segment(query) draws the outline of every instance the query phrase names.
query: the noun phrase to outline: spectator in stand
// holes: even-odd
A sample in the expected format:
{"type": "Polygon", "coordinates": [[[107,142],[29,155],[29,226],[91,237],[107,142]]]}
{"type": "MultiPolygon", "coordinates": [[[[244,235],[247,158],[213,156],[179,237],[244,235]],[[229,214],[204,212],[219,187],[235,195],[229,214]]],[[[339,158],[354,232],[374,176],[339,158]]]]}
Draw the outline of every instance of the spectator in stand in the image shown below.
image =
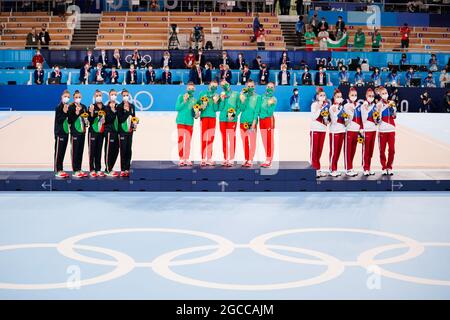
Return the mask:
{"type": "Polygon", "coordinates": [[[2,22],[1,24],[0,22],[0,35],[3,35],[4,31],[6,28],[6,24],[2,22]]]}
{"type": "Polygon", "coordinates": [[[399,64],[400,66],[405,65],[409,64],[408,63],[406,53],[403,53],[399,62],[399,64]]]}
{"type": "Polygon", "coordinates": [[[232,74],[231,69],[230,71],[229,65],[225,64],[224,64],[220,73],[220,78],[222,80],[220,81],[225,80],[230,84],[231,84],[232,74]]]}
{"type": "Polygon", "coordinates": [[[408,87],[412,86],[411,85],[411,80],[414,78],[415,74],[414,70],[412,66],[411,65],[405,75],[405,85],[408,87]]]}
{"type": "Polygon", "coordinates": [[[337,21],[335,26],[336,28],[336,32],[343,32],[345,29],[345,21],[344,23],[343,18],[342,16],[338,16],[338,21],[337,21]]]}
{"type": "Polygon", "coordinates": [[[243,53],[239,53],[238,56],[237,60],[236,61],[236,66],[239,70],[243,70],[245,65],[246,65],[246,63],[243,53]]]}
{"type": "Polygon", "coordinates": [[[401,48],[407,50],[407,49],[409,46],[409,40],[410,30],[407,23],[403,23],[405,24],[400,28],[401,40],[401,48]]]}
{"type": "Polygon", "coordinates": [[[318,15],[317,11],[314,11],[314,13],[310,20],[309,25],[311,27],[312,31],[315,35],[316,38],[319,32],[318,25],[319,24],[318,15]]]}
{"type": "Polygon", "coordinates": [[[436,85],[435,81],[433,77],[433,73],[432,72],[428,72],[428,74],[426,78],[424,78],[423,85],[425,87],[431,88],[435,88],[436,86],[436,85]]]}
{"type": "Polygon", "coordinates": [[[130,69],[127,71],[126,76],[126,84],[137,84],[138,82],[138,77],[137,72],[135,68],[134,64],[130,64],[130,69]]]}
{"type": "Polygon", "coordinates": [[[119,84],[119,75],[116,69],[116,66],[114,65],[112,65],[111,70],[108,76],[110,85],[111,84],[119,84]]]}
{"type": "Polygon", "coordinates": [[[396,87],[400,86],[400,78],[397,72],[397,69],[395,68],[388,74],[387,79],[386,86],[391,86],[396,87]]]}
{"type": "Polygon", "coordinates": [[[55,65],[52,72],[51,71],[50,77],[52,78],[59,79],[60,84],[61,83],[62,75],[61,71],[58,65],[55,65]]]}
{"type": "Polygon", "coordinates": [[[80,84],[84,84],[86,85],[90,83],[90,68],[91,70],[89,63],[86,62],[82,68],[80,69],[79,82],[80,84]]]}
{"type": "Polygon", "coordinates": [[[146,75],[145,73],[146,79],[146,84],[155,84],[156,80],[156,75],[155,70],[154,70],[152,65],[150,63],[147,68],[146,75]]]}
{"type": "Polygon", "coordinates": [[[121,58],[119,49],[115,49],[114,52],[113,57],[113,61],[112,65],[116,67],[118,69],[122,69],[122,60],[121,58]]]}
{"type": "Polygon", "coordinates": [[[196,62],[191,69],[189,73],[189,81],[194,83],[194,84],[198,85],[202,84],[203,80],[202,78],[203,74],[203,71],[201,67],[198,62],[196,62]]]}
{"type": "Polygon", "coordinates": [[[434,106],[431,95],[426,91],[424,93],[420,95],[421,103],[419,106],[419,112],[423,112],[427,113],[432,111],[433,108],[434,110],[434,106]]]}
{"type": "Polygon", "coordinates": [[[278,85],[290,85],[290,73],[287,69],[287,65],[286,64],[282,64],[284,65],[281,65],[281,70],[278,74],[278,85]]]}
{"type": "Polygon", "coordinates": [[[203,53],[203,50],[200,48],[197,52],[196,59],[196,63],[198,62],[201,67],[205,65],[206,59],[205,61],[205,57],[203,53]]]}
{"type": "Polygon", "coordinates": [[[429,65],[428,70],[433,72],[438,71],[438,62],[435,54],[431,54],[431,58],[429,60],[429,65]]]}
{"type": "Polygon", "coordinates": [[[300,99],[298,93],[298,89],[296,88],[293,89],[293,94],[290,98],[290,103],[291,111],[298,112],[300,111],[300,99]]]}
{"type": "Polygon", "coordinates": [[[447,83],[448,84],[450,83],[450,79],[449,77],[447,68],[446,68],[442,70],[439,79],[440,83],[440,87],[443,88],[447,87],[447,83]]]}
{"type": "Polygon", "coordinates": [[[32,64],[34,68],[38,68],[37,67],[38,62],[39,64],[43,65],[44,61],[44,59],[40,52],[40,50],[38,49],[32,59],[32,64]]]}
{"type": "Polygon", "coordinates": [[[207,85],[212,81],[212,66],[211,62],[207,62],[205,65],[205,68],[203,74],[203,83],[207,85]]]}
{"type": "Polygon", "coordinates": [[[285,51],[283,51],[279,61],[280,69],[282,65],[286,65],[288,69],[290,66],[290,60],[288,54],[288,53],[285,49],[285,51]]]}
{"type": "Polygon", "coordinates": [[[170,68],[172,68],[172,61],[171,56],[169,51],[165,51],[161,59],[161,61],[160,65],[163,70],[167,65],[170,68]]]}
{"type": "Polygon", "coordinates": [[[249,70],[249,66],[246,64],[245,63],[240,79],[241,77],[241,84],[243,85],[247,83],[247,81],[251,79],[251,71],[249,70]]]}
{"type": "Polygon", "coordinates": [[[107,75],[105,70],[103,68],[101,62],[97,63],[97,66],[95,74],[94,82],[97,84],[101,84],[105,83],[107,75]]]}
{"type": "Polygon", "coordinates": [[[380,47],[381,41],[382,43],[382,38],[381,34],[378,29],[374,29],[374,31],[372,34],[372,51],[374,52],[378,52],[380,47]]]}
{"type": "Polygon", "coordinates": [[[51,40],[49,33],[45,27],[43,27],[41,32],[39,34],[39,43],[40,41],[41,48],[48,48],[51,40]]]}
{"type": "Polygon", "coordinates": [[[357,65],[356,70],[354,77],[354,84],[357,86],[363,86],[365,83],[364,76],[363,74],[360,66],[358,66],[357,65]]]}
{"type": "Polygon", "coordinates": [[[103,48],[101,51],[100,57],[99,55],[97,62],[102,64],[103,67],[106,68],[109,66],[109,62],[108,58],[106,54],[106,52],[103,48]]]}
{"type": "Polygon", "coordinates": [[[87,53],[84,59],[84,64],[88,64],[90,69],[93,69],[95,64],[95,60],[93,54],[91,49],[87,50],[87,53]]]}
{"type": "Polygon", "coordinates": [[[310,67],[306,66],[304,67],[304,71],[301,77],[301,81],[302,85],[312,85],[312,76],[310,72],[309,73],[309,68],[310,67]]]}
{"type": "Polygon", "coordinates": [[[262,68],[259,73],[259,83],[260,85],[264,85],[268,84],[269,80],[269,71],[266,64],[264,62],[261,66],[262,68]]]}
{"type": "Polygon", "coordinates": [[[195,62],[195,58],[194,54],[191,49],[187,52],[189,53],[184,57],[184,65],[186,69],[190,69],[194,66],[195,62]]]}
{"type": "Polygon", "coordinates": [[[301,41],[304,35],[305,31],[305,24],[303,20],[303,16],[299,16],[299,20],[296,23],[296,29],[297,41],[297,45],[299,46],[301,45],[301,41]]]}
{"type": "Polygon", "coordinates": [[[319,70],[315,75],[315,85],[318,86],[326,86],[328,82],[327,79],[327,75],[323,67],[324,66],[319,66],[319,70]]]}
{"type": "Polygon", "coordinates": [[[169,67],[167,64],[163,69],[163,71],[161,77],[161,83],[164,84],[172,84],[172,75],[170,71],[169,72],[169,67]]]}
{"type": "Polygon", "coordinates": [[[371,80],[374,84],[375,87],[377,87],[381,85],[382,80],[379,68],[375,68],[371,76],[371,80]]]}
{"type": "Polygon", "coordinates": [[[232,64],[231,58],[228,56],[227,51],[222,51],[222,56],[220,58],[220,64],[225,65],[231,66],[232,64]]]}
{"type": "Polygon", "coordinates": [[[280,7],[281,15],[289,15],[290,7],[290,0],[280,0],[280,7]]]}
{"type": "Polygon", "coordinates": [[[262,60],[261,56],[257,55],[255,59],[253,61],[252,69],[257,70],[261,70],[262,68],[262,60]]]}
{"type": "Polygon", "coordinates": [[[324,51],[328,50],[328,43],[327,39],[329,38],[329,34],[327,30],[323,29],[319,32],[318,36],[319,42],[319,50],[324,51]]]}
{"type": "Polygon", "coordinates": [[[44,84],[44,71],[42,67],[42,64],[38,63],[37,62],[36,69],[34,72],[34,83],[38,85],[40,85],[44,84]]]}
{"type": "Polygon", "coordinates": [[[190,36],[190,48],[204,48],[205,44],[205,37],[204,33],[203,28],[200,24],[196,24],[193,29],[190,36]]]}
{"type": "Polygon", "coordinates": [[[349,74],[348,74],[346,66],[342,66],[341,69],[342,70],[338,73],[339,83],[342,84],[348,84],[349,82],[349,74]]]}
{"type": "Polygon", "coordinates": [[[325,18],[326,17],[322,17],[321,21],[318,23],[317,27],[319,31],[319,32],[324,30],[327,31],[328,31],[329,27],[328,23],[325,18]]]}
{"type": "Polygon", "coordinates": [[[158,0],[151,0],[150,3],[150,11],[155,12],[160,10],[160,9],[159,5],[158,0]]]}
{"type": "Polygon", "coordinates": [[[358,28],[358,30],[355,34],[354,39],[354,51],[363,51],[365,46],[365,35],[361,28],[358,28]]]}
{"type": "Polygon", "coordinates": [[[137,69],[141,66],[141,56],[137,48],[135,48],[131,57],[130,62],[130,68],[132,64],[133,66],[134,64],[134,69],[138,70],[137,69]]]}
{"type": "Polygon", "coordinates": [[[256,13],[254,18],[253,21],[253,36],[251,42],[255,42],[257,37],[256,34],[259,29],[260,25],[259,17],[259,13],[256,13]]]}
{"type": "Polygon", "coordinates": [[[25,49],[35,49],[37,48],[39,43],[39,39],[38,35],[36,31],[36,28],[32,28],[32,31],[27,34],[26,42],[26,46],[25,49]]]}
{"type": "Polygon", "coordinates": [[[444,98],[444,112],[449,113],[450,113],[450,90],[447,90],[447,92],[444,98]]]}
{"type": "Polygon", "coordinates": [[[298,16],[299,14],[299,16],[303,14],[303,0],[296,0],[296,12],[298,16]]]}
{"type": "Polygon", "coordinates": [[[261,24],[258,30],[257,29],[256,38],[258,50],[265,50],[265,30],[262,24],[261,24]]]}
{"type": "Polygon", "coordinates": [[[314,45],[314,40],[316,36],[315,33],[311,31],[311,27],[309,26],[307,26],[305,35],[304,35],[306,46],[306,51],[313,51],[314,45]]]}

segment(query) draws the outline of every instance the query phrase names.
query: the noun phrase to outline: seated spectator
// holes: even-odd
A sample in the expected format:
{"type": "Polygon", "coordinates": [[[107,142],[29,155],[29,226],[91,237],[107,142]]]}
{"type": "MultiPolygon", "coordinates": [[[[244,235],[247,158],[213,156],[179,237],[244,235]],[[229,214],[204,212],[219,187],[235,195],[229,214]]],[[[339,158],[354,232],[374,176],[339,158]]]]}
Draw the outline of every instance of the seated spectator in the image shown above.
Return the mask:
{"type": "Polygon", "coordinates": [[[261,71],[260,69],[258,80],[259,78],[259,83],[260,85],[264,85],[268,84],[269,80],[269,71],[266,64],[264,62],[261,66],[261,71]]]}
{"type": "Polygon", "coordinates": [[[141,56],[138,50],[139,49],[134,49],[133,53],[130,60],[130,66],[128,67],[131,67],[131,65],[134,65],[134,69],[138,69],[140,67],[141,63],[141,56]]]}
{"type": "Polygon", "coordinates": [[[167,65],[170,68],[172,68],[172,61],[171,56],[169,51],[165,51],[162,58],[161,57],[161,61],[160,65],[163,70],[167,65]]]}
{"type": "Polygon", "coordinates": [[[109,83],[112,84],[119,84],[119,75],[116,69],[116,66],[114,65],[112,65],[111,70],[108,77],[109,79],[109,83]]]}
{"type": "Polygon", "coordinates": [[[405,74],[405,85],[409,87],[410,85],[411,87],[411,80],[414,78],[415,74],[413,67],[409,67],[408,71],[405,74]]]}
{"type": "Polygon", "coordinates": [[[41,46],[41,48],[48,48],[51,40],[49,33],[45,27],[43,27],[41,32],[39,34],[39,42],[41,46]]]}
{"type": "Polygon", "coordinates": [[[231,58],[228,55],[227,51],[222,51],[222,54],[219,61],[221,63],[219,64],[231,66],[232,60],[231,62],[231,58]]]}
{"type": "Polygon", "coordinates": [[[39,42],[39,38],[35,27],[33,27],[31,32],[28,33],[26,39],[26,44],[25,49],[36,49],[38,46],[39,42]]]}
{"type": "Polygon", "coordinates": [[[284,63],[281,67],[281,71],[278,74],[278,85],[290,85],[290,73],[287,69],[287,65],[285,64],[284,63]]]}
{"type": "Polygon", "coordinates": [[[195,84],[196,85],[202,84],[202,81],[203,71],[201,67],[197,61],[192,67],[189,73],[189,82],[191,82],[195,84]]]}
{"type": "Polygon", "coordinates": [[[436,56],[435,54],[431,54],[431,58],[429,60],[429,66],[428,70],[433,72],[438,71],[438,60],[437,62],[436,56]]]}
{"type": "Polygon", "coordinates": [[[164,70],[161,76],[161,83],[164,84],[172,84],[172,75],[170,71],[169,72],[169,67],[167,64],[164,68],[164,70]]]}
{"type": "Polygon", "coordinates": [[[255,59],[253,61],[252,69],[257,70],[261,70],[262,68],[262,63],[263,65],[262,59],[260,55],[257,55],[255,59]]]}
{"type": "Polygon", "coordinates": [[[300,111],[300,99],[298,93],[298,89],[296,88],[293,89],[293,94],[290,98],[290,103],[291,111],[297,112],[300,111]]]}
{"type": "Polygon", "coordinates": [[[315,82],[314,82],[316,86],[326,86],[328,82],[327,79],[327,75],[323,67],[321,66],[319,66],[319,70],[318,71],[315,75],[315,82]]]}
{"type": "Polygon", "coordinates": [[[376,87],[381,85],[382,80],[381,75],[379,71],[379,68],[375,68],[371,76],[371,80],[374,84],[376,87]]]}
{"type": "Polygon", "coordinates": [[[34,82],[35,84],[40,85],[44,84],[44,71],[42,67],[42,64],[38,63],[36,66],[36,70],[34,72],[34,82]]]}
{"type": "Polygon", "coordinates": [[[89,84],[90,82],[90,66],[88,62],[86,62],[82,68],[80,70],[79,80],[80,84],[89,84]]]}
{"type": "Polygon", "coordinates": [[[200,48],[197,52],[196,58],[195,61],[197,64],[198,62],[200,66],[204,66],[206,61],[205,58],[204,53],[203,55],[203,50],[200,48]]]}
{"type": "Polygon", "coordinates": [[[399,62],[399,64],[400,66],[405,65],[409,64],[408,63],[406,53],[403,53],[399,62]]]}
{"type": "Polygon", "coordinates": [[[323,29],[324,30],[320,30],[318,34],[319,44],[319,50],[324,51],[328,50],[328,43],[327,39],[329,38],[329,34],[327,30],[323,29]]]}
{"type": "Polygon", "coordinates": [[[354,51],[363,51],[363,50],[365,46],[365,35],[361,28],[358,28],[358,30],[355,34],[354,39],[354,51]]]}
{"type": "Polygon", "coordinates": [[[191,51],[193,50],[189,50],[187,54],[184,59],[184,65],[186,69],[190,69],[194,66],[195,62],[195,57],[193,52],[191,51]]]}
{"type": "Polygon", "coordinates": [[[251,72],[247,64],[245,64],[241,74],[241,84],[245,85],[250,78],[251,80],[251,72]]]}
{"type": "Polygon", "coordinates": [[[435,81],[433,77],[433,73],[432,72],[428,72],[427,78],[426,76],[423,81],[423,86],[426,87],[431,88],[435,88],[436,86],[436,85],[435,81]]]}
{"type": "Polygon", "coordinates": [[[62,75],[61,71],[58,65],[55,65],[52,72],[51,71],[50,77],[52,78],[59,79],[59,83],[60,81],[61,83],[62,75]]]}
{"type": "Polygon", "coordinates": [[[246,63],[245,59],[243,55],[244,54],[240,52],[238,55],[238,57],[236,61],[236,66],[239,70],[243,70],[245,65],[246,65],[246,63]]]}
{"type": "Polygon", "coordinates": [[[193,48],[199,49],[200,48],[204,48],[205,44],[205,37],[204,33],[203,28],[200,24],[196,24],[193,29],[190,36],[190,46],[191,50],[193,48]]]}
{"type": "Polygon", "coordinates": [[[312,76],[310,72],[309,73],[309,68],[310,67],[306,66],[304,67],[304,71],[301,77],[301,81],[302,85],[312,85],[312,76]]]}
{"type": "Polygon", "coordinates": [[[357,86],[363,86],[365,83],[364,76],[362,72],[361,67],[358,66],[356,69],[356,71],[354,77],[354,84],[357,86]]]}
{"type": "Polygon", "coordinates": [[[446,68],[442,70],[439,79],[440,83],[440,87],[443,88],[447,87],[447,83],[448,85],[450,82],[450,78],[447,71],[447,68],[446,68]]]}
{"type": "Polygon", "coordinates": [[[329,27],[325,17],[322,17],[321,21],[318,23],[317,27],[320,33],[321,30],[322,31],[328,31],[329,27]]]}
{"type": "Polygon", "coordinates": [[[303,20],[303,16],[299,16],[299,20],[296,23],[296,29],[297,41],[297,45],[300,46],[301,44],[301,39],[303,38],[305,31],[305,24],[303,20]]]}
{"type": "Polygon", "coordinates": [[[261,24],[259,28],[256,33],[256,39],[258,50],[265,50],[265,43],[266,39],[265,37],[266,33],[263,25],[261,24]]]}
{"type": "Polygon", "coordinates": [[[409,40],[410,30],[407,23],[403,23],[405,24],[400,28],[401,40],[401,48],[403,49],[407,49],[409,46],[409,40]]]}
{"type": "Polygon", "coordinates": [[[138,77],[137,72],[135,68],[134,64],[130,64],[130,69],[127,71],[126,76],[126,84],[137,84],[138,82],[138,77]]]}
{"type": "Polygon", "coordinates": [[[101,63],[98,63],[96,68],[94,82],[97,84],[101,84],[105,83],[107,75],[105,70],[103,68],[101,63]]]}
{"type": "Polygon", "coordinates": [[[203,74],[203,83],[207,85],[212,81],[212,66],[211,62],[207,62],[205,65],[205,68],[203,74]]]}
{"type": "Polygon", "coordinates": [[[223,66],[222,64],[222,69],[219,74],[220,79],[221,81],[224,80],[231,84],[232,74],[232,73],[228,65],[224,64],[223,66]]]}
{"type": "Polygon", "coordinates": [[[345,21],[344,23],[343,18],[342,16],[338,16],[338,21],[336,23],[335,28],[336,32],[343,32],[345,28],[345,21]]]}
{"type": "Polygon", "coordinates": [[[32,59],[32,63],[33,67],[37,68],[37,64],[39,64],[43,65],[44,61],[44,59],[40,52],[40,50],[38,49],[32,59]]]}
{"type": "Polygon", "coordinates": [[[156,74],[154,70],[153,71],[153,67],[150,63],[147,68],[146,75],[145,73],[146,79],[146,84],[155,84],[156,80],[156,74]]]}
{"type": "Polygon", "coordinates": [[[360,67],[361,65],[361,71],[366,72],[368,72],[370,70],[370,66],[369,65],[368,60],[364,59],[361,64],[360,67]]]}
{"type": "Polygon", "coordinates": [[[84,59],[84,64],[88,64],[90,69],[93,69],[95,65],[95,60],[93,54],[91,49],[87,50],[87,53],[84,59]]]}
{"type": "Polygon", "coordinates": [[[122,69],[122,60],[120,54],[119,49],[115,49],[114,52],[113,56],[113,60],[112,65],[116,67],[118,69],[122,69]]]}
{"type": "Polygon", "coordinates": [[[255,42],[257,37],[256,34],[259,29],[260,25],[259,17],[259,13],[256,13],[254,18],[253,21],[253,27],[252,25],[253,31],[253,36],[251,40],[251,42],[255,42]]]}
{"type": "Polygon", "coordinates": [[[306,49],[306,51],[313,51],[314,45],[314,40],[316,36],[316,34],[312,31],[310,26],[307,26],[305,36],[304,34],[306,49]]]}
{"type": "Polygon", "coordinates": [[[372,34],[372,51],[374,52],[378,52],[380,47],[381,41],[382,43],[382,38],[381,34],[378,29],[374,29],[374,31],[372,34]]]}
{"type": "Polygon", "coordinates": [[[287,50],[283,51],[279,61],[280,69],[282,65],[286,65],[287,69],[288,68],[290,67],[290,61],[287,51],[285,51],[287,50]]]}
{"type": "Polygon", "coordinates": [[[155,12],[160,10],[160,6],[159,5],[158,0],[151,0],[150,3],[150,11],[155,12]]]}
{"type": "Polygon", "coordinates": [[[103,68],[107,68],[109,66],[109,62],[108,58],[106,54],[106,52],[103,48],[101,51],[100,57],[99,55],[98,60],[97,62],[102,64],[103,68]]]}
{"type": "Polygon", "coordinates": [[[349,83],[349,74],[348,74],[346,66],[342,66],[340,70],[341,70],[338,74],[338,76],[340,84],[349,83]]]}
{"type": "Polygon", "coordinates": [[[387,79],[386,86],[391,86],[396,87],[400,85],[400,78],[398,74],[396,69],[395,68],[388,74],[387,79]]]}

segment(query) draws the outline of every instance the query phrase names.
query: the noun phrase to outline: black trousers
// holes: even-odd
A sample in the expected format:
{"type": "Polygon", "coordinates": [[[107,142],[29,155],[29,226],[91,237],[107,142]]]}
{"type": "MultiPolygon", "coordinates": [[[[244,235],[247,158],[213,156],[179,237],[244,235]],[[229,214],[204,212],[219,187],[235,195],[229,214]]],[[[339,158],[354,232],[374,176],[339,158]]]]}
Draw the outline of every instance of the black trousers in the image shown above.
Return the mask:
{"type": "Polygon", "coordinates": [[[121,161],[121,171],[130,170],[131,159],[132,155],[132,142],[133,134],[128,134],[120,133],[119,136],[120,159],[121,161]]]}
{"type": "Polygon", "coordinates": [[[116,162],[119,152],[119,141],[118,133],[116,132],[105,132],[105,152],[104,150],[105,158],[106,172],[110,172],[113,171],[114,166],[116,162]]]}
{"type": "Polygon", "coordinates": [[[55,140],[54,159],[54,168],[55,172],[63,171],[63,164],[66,151],[69,138],[68,135],[58,135],[60,136],[55,136],[55,140]]]}
{"type": "Polygon", "coordinates": [[[73,172],[80,171],[82,166],[82,161],[84,148],[85,138],[85,134],[72,134],[71,137],[71,143],[72,149],[71,154],[72,166],[73,172]]]}
{"type": "Polygon", "coordinates": [[[101,171],[101,156],[103,145],[104,138],[104,134],[102,133],[90,132],[88,134],[88,141],[89,159],[89,163],[90,171],[101,171]]]}

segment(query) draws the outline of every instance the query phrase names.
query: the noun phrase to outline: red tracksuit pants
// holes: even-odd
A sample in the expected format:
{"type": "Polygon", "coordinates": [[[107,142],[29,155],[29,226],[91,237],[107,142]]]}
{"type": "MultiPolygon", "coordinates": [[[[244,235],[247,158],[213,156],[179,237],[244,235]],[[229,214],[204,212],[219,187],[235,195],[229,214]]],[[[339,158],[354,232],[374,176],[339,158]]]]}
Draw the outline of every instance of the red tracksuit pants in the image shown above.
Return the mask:
{"type": "Polygon", "coordinates": [[[253,161],[256,149],[256,145],[257,129],[253,130],[247,129],[245,129],[243,124],[240,124],[240,133],[244,149],[245,160],[248,161],[253,161]]]}
{"type": "Polygon", "coordinates": [[[347,131],[345,135],[344,147],[345,165],[345,170],[352,170],[353,168],[353,162],[357,147],[358,142],[358,138],[359,132],[353,131],[347,131]]]}
{"type": "Polygon", "coordinates": [[[224,159],[227,160],[234,160],[235,155],[236,137],[236,123],[234,122],[220,122],[220,130],[222,138],[223,151],[224,159]]]}
{"type": "Polygon", "coordinates": [[[206,159],[210,160],[212,157],[212,149],[215,136],[216,118],[208,117],[203,117],[205,118],[201,118],[201,123],[200,121],[201,129],[201,145],[202,159],[206,159]]]}
{"type": "Polygon", "coordinates": [[[317,170],[320,170],[320,160],[322,153],[325,139],[326,135],[326,132],[318,131],[310,131],[310,162],[312,167],[317,170]]]}
{"type": "Polygon", "coordinates": [[[260,119],[260,125],[261,135],[263,143],[266,153],[266,161],[272,161],[273,157],[274,145],[274,136],[275,120],[273,116],[268,118],[262,119],[260,119]]]}
{"type": "Polygon", "coordinates": [[[178,124],[177,126],[178,134],[178,149],[180,160],[188,160],[190,155],[191,141],[192,134],[193,130],[193,126],[189,125],[178,124]]]}
{"type": "Polygon", "coordinates": [[[345,133],[343,132],[341,133],[329,133],[330,146],[329,155],[329,167],[331,171],[336,171],[338,166],[338,163],[340,156],[345,137],[345,133]]]}
{"type": "Polygon", "coordinates": [[[366,171],[370,171],[371,165],[371,161],[373,154],[376,136],[377,131],[370,131],[364,133],[364,137],[363,152],[363,170],[366,171]]]}
{"type": "Polygon", "coordinates": [[[379,132],[379,140],[380,158],[380,162],[382,166],[382,170],[388,169],[392,169],[393,161],[394,161],[395,149],[395,132],[379,132]],[[387,162],[386,160],[386,147],[388,147],[388,153],[387,162]]]}

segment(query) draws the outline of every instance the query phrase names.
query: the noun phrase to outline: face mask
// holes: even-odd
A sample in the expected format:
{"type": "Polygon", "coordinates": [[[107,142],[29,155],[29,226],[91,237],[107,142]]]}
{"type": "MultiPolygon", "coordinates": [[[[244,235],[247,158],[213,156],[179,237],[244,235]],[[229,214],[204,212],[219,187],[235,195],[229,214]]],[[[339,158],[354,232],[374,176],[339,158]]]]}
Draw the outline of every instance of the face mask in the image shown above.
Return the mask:
{"type": "Polygon", "coordinates": [[[294,95],[297,96],[298,94],[298,92],[294,92],[294,95]]]}
{"type": "Polygon", "coordinates": [[[247,90],[249,94],[252,94],[253,93],[255,88],[251,87],[248,87],[247,90]]]}
{"type": "Polygon", "coordinates": [[[116,101],[117,97],[117,95],[111,95],[110,98],[111,101],[116,101]]]}
{"type": "Polygon", "coordinates": [[[130,96],[123,96],[122,100],[125,102],[128,102],[130,100],[129,97],[130,96]]]}
{"type": "Polygon", "coordinates": [[[65,105],[66,104],[69,102],[70,98],[68,97],[63,97],[62,101],[65,105]]]}
{"type": "Polygon", "coordinates": [[[187,92],[189,96],[193,96],[193,95],[195,91],[196,90],[191,89],[189,90],[187,90],[187,92]]]}
{"type": "Polygon", "coordinates": [[[343,98],[336,98],[335,101],[337,104],[341,104],[343,102],[343,98]]]}
{"type": "Polygon", "coordinates": [[[79,104],[81,102],[81,98],[76,98],[75,101],[75,103],[79,104]]]}
{"type": "Polygon", "coordinates": [[[102,97],[101,96],[97,96],[96,98],[95,96],[95,100],[97,103],[101,103],[102,101],[102,97]]]}
{"type": "Polygon", "coordinates": [[[55,69],[55,72],[59,72],[59,69],[55,69]]]}
{"type": "Polygon", "coordinates": [[[272,95],[274,91],[274,89],[272,88],[267,88],[266,92],[268,96],[269,95],[272,95]]]}
{"type": "Polygon", "coordinates": [[[320,96],[319,95],[318,100],[322,102],[325,101],[325,97],[324,96],[320,96]]]}
{"type": "Polygon", "coordinates": [[[357,99],[357,97],[349,97],[349,98],[351,102],[355,102],[357,99]]]}
{"type": "Polygon", "coordinates": [[[133,72],[134,70],[134,68],[130,68],[130,71],[133,72]]]}
{"type": "Polygon", "coordinates": [[[224,90],[228,90],[230,86],[227,82],[226,84],[222,85],[222,87],[224,90]]]}
{"type": "Polygon", "coordinates": [[[388,98],[388,94],[385,94],[381,95],[381,96],[383,100],[387,100],[388,98]]]}
{"type": "Polygon", "coordinates": [[[373,97],[369,97],[368,99],[367,97],[367,101],[370,103],[371,103],[375,100],[374,99],[373,97]]]}

